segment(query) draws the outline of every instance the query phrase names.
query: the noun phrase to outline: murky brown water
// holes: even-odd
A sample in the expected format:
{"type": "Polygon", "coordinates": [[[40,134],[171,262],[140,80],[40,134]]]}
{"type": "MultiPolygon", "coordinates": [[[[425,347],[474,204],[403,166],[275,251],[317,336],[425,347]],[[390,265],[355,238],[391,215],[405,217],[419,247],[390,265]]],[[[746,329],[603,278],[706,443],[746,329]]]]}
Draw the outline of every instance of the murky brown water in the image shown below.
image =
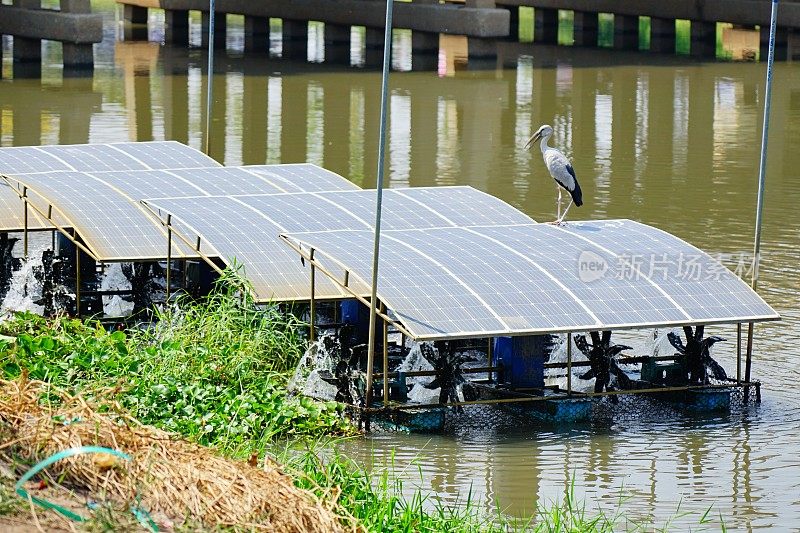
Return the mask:
{"type": "MultiPolygon", "coordinates": [[[[752,248],[764,67],[758,64],[696,63],[684,58],[520,45],[505,45],[500,61],[464,66],[458,41],[450,41],[440,57],[410,58],[408,33],[396,38],[387,170],[391,186],[462,184],[490,192],[543,221],[553,218],[555,191],[538,155],[520,148],[531,132],[544,122],[556,126],[555,144],[573,158],[587,205],[570,213],[573,218],[630,218],[661,227],[712,253],[721,253],[733,268],[752,248]],[[430,69],[406,72],[413,65],[430,69]]],[[[362,461],[393,459],[410,481],[452,503],[469,492],[513,516],[527,516],[536,505],[560,497],[574,477],[577,493],[612,510],[620,493],[631,497],[622,505],[634,517],[654,517],[660,524],[679,509],[722,515],[728,529],[800,528],[800,326],[800,71],[800,66],[784,64],[777,66],[765,217],[761,294],[784,315],[783,323],[758,327],[754,376],[765,381],[763,405],[742,417],[722,417],[700,422],[621,423],[610,427],[511,432],[467,431],[455,436],[381,435],[345,444],[346,451],[362,461]]],[[[320,61],[343,51],[325,50],[317,40],[308,49],[309,63],[231,52],[218,54],[211,155],[227,164],[311,161],[345,175],[366,188],[374,183],[380,77],[376,70],[320,61]]],[[[206,54],[141,42],[114,43],[115,26],[109,19],[107,41],[97,48],[98,63],[93,79],[61,80],[57,48],[47,46],[43,81],[5,79],[0,84],[0,144],[10,145],[176,139],[201,147],[206,54]]],[[[372,60],[355,45],[354,63],[367,65],[372,60]]],[[[730,369],[733,355],[730,345],[717,353],[730,369]]],[[[241,33],[232,25],[229,44],[241,48],[241,33]]],[[[10,78],[9,50],[2,71],[10,78]]],[[[681,523],[697,524],[698,513],[681,523]]]]}

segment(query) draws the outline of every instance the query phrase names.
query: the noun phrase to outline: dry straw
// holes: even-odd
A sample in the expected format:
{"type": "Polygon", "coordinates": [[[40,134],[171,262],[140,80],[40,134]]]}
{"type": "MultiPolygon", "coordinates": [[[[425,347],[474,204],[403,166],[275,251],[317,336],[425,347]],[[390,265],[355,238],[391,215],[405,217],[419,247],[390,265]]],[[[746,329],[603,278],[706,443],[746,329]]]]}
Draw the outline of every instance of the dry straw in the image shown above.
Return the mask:
{"type": "Polygon", "coordinates": [[[112,501],[122,509],[131,504],[139,505],[154,515],[165,516],[175,523],[200,522],[205,527],[236,527],[288,532],[343,532],[340,518],[331,507],[309,493],[294,486],[291,478],[272,467],[258,468],[246,463],[222,458],[209,449],[178,439],[168,433],[137,423],[112,401],[113,390],[91,404],[81,396],[71,396],[44,383],[22,379],[15,381],[0,380],[0,453],[30,462],[38,461],[64,449],[85,446],[103,446],[122,451],[131,456],[131,461],[118,460],[110,456],[75,456],[59,462],[49,468],[49,475],[64,485],[112,501]],[[104,414],[96,411],[102,403],[104,414]],[[49,403],[41,402],[42,398],[52,399],[49,403]]]}

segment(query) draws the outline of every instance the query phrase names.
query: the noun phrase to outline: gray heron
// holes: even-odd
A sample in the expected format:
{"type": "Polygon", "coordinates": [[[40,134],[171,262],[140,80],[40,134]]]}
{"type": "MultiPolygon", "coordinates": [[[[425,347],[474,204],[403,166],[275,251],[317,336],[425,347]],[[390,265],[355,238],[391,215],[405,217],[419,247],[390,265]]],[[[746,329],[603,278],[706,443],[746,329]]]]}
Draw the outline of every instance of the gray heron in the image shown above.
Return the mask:
{"type": "Polygon", "coordinates": [[[530,149],[535,143],[541,139],[541,149],[544,162],[550,174],[555,181],[558,192],[557,215],[556,223],[561,224],[573,202],[578,208],[583,204],[582,197],[582,192],[573,168],[568,158],[557,149],[548,146],[548,142],[553,133],[553,128],[549,125],[542,125],[525,144],[525,149],[530,149]],[[562,193],[561,187],[571,194],[571,201],[562,215],[561,211],[562,193]]]}

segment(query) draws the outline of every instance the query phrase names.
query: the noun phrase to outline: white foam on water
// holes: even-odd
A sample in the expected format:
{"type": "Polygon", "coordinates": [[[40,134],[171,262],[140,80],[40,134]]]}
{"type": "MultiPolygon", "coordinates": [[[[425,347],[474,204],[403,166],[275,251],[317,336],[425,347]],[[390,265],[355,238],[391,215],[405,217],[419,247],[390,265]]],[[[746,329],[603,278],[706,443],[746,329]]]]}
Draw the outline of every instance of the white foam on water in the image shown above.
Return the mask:
{"type": "Polygon", "coordinates": [[[335,366],[332,355],[326,348],[324,342],[327,337],[323,336],[309,347],[301,359],[288,385],[288,391],[323,400],[332,400],[336,398],[337,387],[325,381],[320,377],[319,372],[323,370],[333,373],[335,366]]]}
{"type": "MultiPolygon", "coordinates": [[[[107,266],[101,280],[101,291],[130,290],[131,286],[129,281],[125,276],[122,270],[122,265],[118,263],[114,263],[107,266]]],[[[103,306],[104,314],[108,316],[115,316],[119,317],[129,315],[133,310],[134,306],[133,302],[126,301],[118,295],[103,297],[103,306]]]]}

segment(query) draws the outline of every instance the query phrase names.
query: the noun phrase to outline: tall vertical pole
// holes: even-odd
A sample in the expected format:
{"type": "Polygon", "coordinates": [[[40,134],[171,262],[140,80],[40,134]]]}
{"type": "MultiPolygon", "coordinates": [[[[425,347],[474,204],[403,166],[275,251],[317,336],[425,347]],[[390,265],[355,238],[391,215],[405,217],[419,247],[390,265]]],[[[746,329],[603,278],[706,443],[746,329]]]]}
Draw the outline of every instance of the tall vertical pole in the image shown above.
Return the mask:
{"type": "Polygon", "coordinates": [[[76,288],[75,292],[76,296],[76,317],[79,318],[81,317],[81,264],[80,257],[81,251],[76,241],[75,249],[76,257],[75,266],[76,264],[76,288]]]}
{"type": "Polygon", "coordinates": [[[738,322],[737,327],[737,383],[741,383],[742,371],[741,364],[742,366],[742,324],[738,322]]]}
{"type": "MultiPolygon", "coordinates": [[[[762,130],[761,149],[759,168],[759,182],[757,202],[753,260],[751,271],[751,287],[756,290],[758,281],[760,262],[761,239],[766,173],[766,169],[769,123],[770,117],[775,46],[777,23],[778,0],[772,0],[769,47],[767,69],[763,126],[762,130]]],[[[748,342],[745,367],[745,381],[750,383],[750,372],[752,360],[752,348],[754,323],[750,322],[748,326],[748,342]]],[[[745,401],[747,401],[749,389],[745,389],[745,401]]]]}
{"type": "Polygon", "coordinates": [[[756,220],[751,284],[754,290],[757,286],[760,261],[761,238],[766,171],[768,135],[770,117],[775,46],[777,20],[778,0],[772,0],[771,20],[765,96],[764,116],[763,121],[759,170],[759,181],[757,201],[756,220]]]}
{"type": "Polygon", "coordinates": [[[205,150],[204,150],[207,155],[210,153],[210,134],[212,118],[213,80],[214,56],[214,46],[215,40],[214,36],[215,30],[215,0],[209,0],[209,19],[208,52],[207,92],[206,111],[205,150]]]}
{"type": "Polygon", "coordinates": [[[384,174],[384,163],[388,106],[388,79],[391,60],[393,0],[387,0],[386,7],[382,80],[382,91],[376,186],[377,201],[372,272],[372,280],[370,306],[370,322],[368,342],[367,373],[365,396],[365,406],[369,407],[370,399],[372,392],[373,368],[375,352],[375,342],[377,291],[379,259],[381,216],[384,174]]]}
{"type": "MultiPolygon", "coordinates": [[[[382,323],[383,359],[382,369],[383,373],[383,403],[384,407],[388,407],[390,394],[389,389],[389,360],[388,356],[389,352],[388,345],[388,322],[384,319],[382,323]]],[[[381,305],[381,311],[385,313],[387,309],[383,303],[381,305]]]]}

